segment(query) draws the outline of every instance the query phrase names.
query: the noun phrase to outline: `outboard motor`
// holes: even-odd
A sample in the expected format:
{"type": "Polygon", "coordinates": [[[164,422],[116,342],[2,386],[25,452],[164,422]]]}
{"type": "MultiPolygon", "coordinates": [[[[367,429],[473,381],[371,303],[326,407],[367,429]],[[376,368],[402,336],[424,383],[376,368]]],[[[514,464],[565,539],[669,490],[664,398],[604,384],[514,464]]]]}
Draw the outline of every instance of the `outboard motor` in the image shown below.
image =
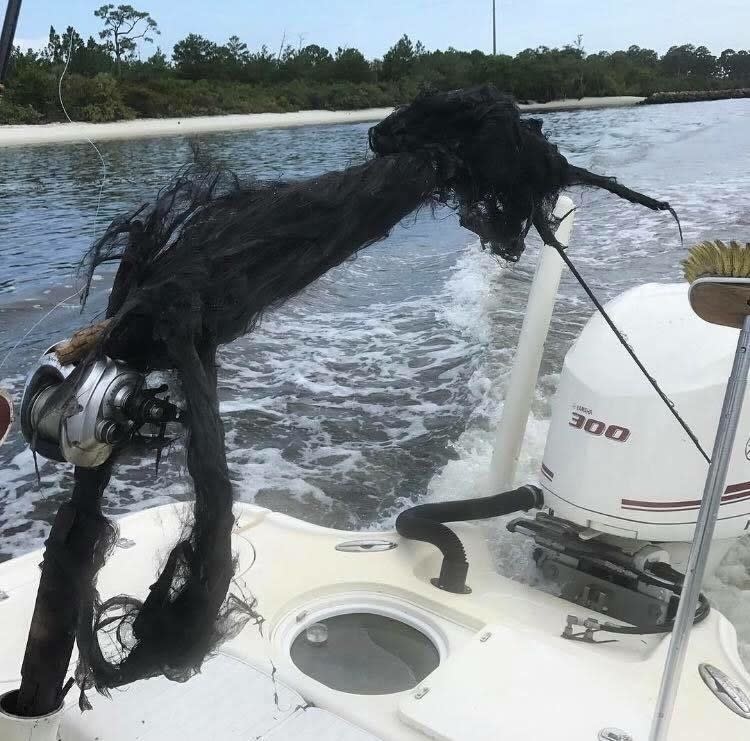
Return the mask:
{"type": "MultiPolygon", "coordinates": [[[[536,541],[535,558],[544,576],[556,583],[565,599],[635,625],[669,624],[674,617],[680,585],[701,502],[708,464],[598,313],[592,316],[567,354],[552,407],[551,422],[539,478],[547,511],[511,522],[508,529],[528,535],[536,541]],[[677,586],[677,592],[664,586],[665,581],[677,586]]],[[[609,314],[705,449],[714,439],[737,340],[737,330],[712,325],[699,318],[690,308],[687,284],[643,284],[624,293],[606,305],[609,314]]],[[[728,483],[723,496],[709,568],[715,568],[730,546],[750,528],[750,404],[745,404],[729,468],[728,483]]]]}
{"type": "MultiPolygon", "coordinates": [[[[566,356],[554,402],[540,478],[546,502],[555,515],[595,531],[633,540],[687,545],[692,539],[708,465],[597,313],[593,315],[566,356]]],[[[727,378],[732,367],[737,331],[704,322],[689,308],[687,283],[671,285],[647,284],[625,292],[608,305],[608,311],[705,449],[709,449],[715,436],[727,378]]],[[[748,531],[750,524],[750,405],[746,405],[738,430],[738,441],[732,456],[715,538],[730,541],[748,531]]]]}

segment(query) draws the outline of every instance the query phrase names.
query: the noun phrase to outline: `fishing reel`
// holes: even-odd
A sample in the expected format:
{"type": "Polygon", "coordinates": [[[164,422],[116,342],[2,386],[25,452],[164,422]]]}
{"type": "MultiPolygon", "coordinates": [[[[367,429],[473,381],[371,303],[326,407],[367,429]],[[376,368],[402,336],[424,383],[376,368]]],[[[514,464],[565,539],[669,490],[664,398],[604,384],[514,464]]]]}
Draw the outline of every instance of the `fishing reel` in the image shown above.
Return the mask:
{"type": "Polygon", "coordinates": [[[159,426],[161,438],[168,422],[180,420],[180,409],[166,398],[158,398],[168,387],[145,388],[145,375],[118,361],[105,357],[81,364],[64,364],[59,361],[53,345],[42,357],[28,378],[21,401],[20,418],[23,436],[34,451],[45,458],[87,468],[101,466],[117,447],[121,446],[147,425],[159,426]]]}

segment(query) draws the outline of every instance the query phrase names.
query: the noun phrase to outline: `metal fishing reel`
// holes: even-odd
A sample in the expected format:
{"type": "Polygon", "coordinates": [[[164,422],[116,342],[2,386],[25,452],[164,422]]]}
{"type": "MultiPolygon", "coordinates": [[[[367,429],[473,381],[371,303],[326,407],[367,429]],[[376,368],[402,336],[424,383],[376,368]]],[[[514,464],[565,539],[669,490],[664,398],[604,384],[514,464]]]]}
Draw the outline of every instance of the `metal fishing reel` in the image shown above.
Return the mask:
{"type": "Polygon", "coordinates": [[[156,397],[168,387],[145,389],[145,376],[121,362],[104,357],[78,369],[80,377],[73,376],[79,366],[60,364],[53,346],[41,358],[37,366],[29,375],[22,398],[20,414],[22,433],[33,450],[45,458],[89,468],[97,467],[107,460],[115,448],[123,444],[145,425],[156,424],[163,430],[167,423],[179,419],[179,408],[167,400],[156,397]]]}

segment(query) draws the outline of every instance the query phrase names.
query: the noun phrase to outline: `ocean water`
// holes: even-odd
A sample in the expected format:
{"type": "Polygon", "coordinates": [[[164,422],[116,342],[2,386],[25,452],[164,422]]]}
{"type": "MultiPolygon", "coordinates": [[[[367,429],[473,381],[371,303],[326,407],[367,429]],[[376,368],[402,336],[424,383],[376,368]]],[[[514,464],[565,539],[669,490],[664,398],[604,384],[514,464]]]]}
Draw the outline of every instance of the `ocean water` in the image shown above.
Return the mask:
{"type": "MultiPolygon", "coordinates": [[[[417,501],[483,494],[492,443],[538,247],[532,238],[521,262],[510,267],[487,255],[448,209],[409,217],[389,237],[333,271],[281,309],[266,316],[257,331],[220,351],[219,389],[227,434],[228,456],[238,498],[332,527],[376,529],[391,525],[399,510],[417,501]]],[[[191,155],[187,139],[173,138],[102,143],[107,172],[99,214],[100,161],[88,144],[0,150],[0,361],[29,328],[62,301],[0,366],[0,383],[19,397],[28,368],[45,348],[102,312],[112,273],[98,275],[91,301],[82,316],[75,295],[79,259],[92,238],[111,216],[153,194],[191,155]]],[[[672,203],[680,216],[687,245],[705,238],[750,239],[750,100],[544,114],[545,131],[573,162],[617,177],[626,184],[672,203]]],[[[572,191],[579,207],[571,252],[579,268],[603,299],[643,281],[678,281],[684,251],[669,215],[651,213],[602,193],[572,191]]],[[[264,178],[301,177],[359,162],[366,156],[367,126],[354,125],[210,135],[199,140],[206,153],[241,172],[264,178]]],[[[71,488],[70,467],[44,461],[38,485],[32,459],[17,429],[0,449],[0,560],[41,546],[54,513],[71,488]]],[[[564,276],[517,478],[534,481],[543,449],[551,399],[564,355],[593,309],[573,280],[564,276]]],[[[165,457],[157,476],[151,460],[134,454],[120,465],[106,496],[108,514],[116,515],[190,496],[179,443],[165,457]]],[[[739,541],[710,584],[710,596],[737,626],[745,660],[750,664],[750,541],[739,541]]],[[[501,570],[521,579],[529,569],[529,549],[498,528],[494,544],[501,570]]]]}

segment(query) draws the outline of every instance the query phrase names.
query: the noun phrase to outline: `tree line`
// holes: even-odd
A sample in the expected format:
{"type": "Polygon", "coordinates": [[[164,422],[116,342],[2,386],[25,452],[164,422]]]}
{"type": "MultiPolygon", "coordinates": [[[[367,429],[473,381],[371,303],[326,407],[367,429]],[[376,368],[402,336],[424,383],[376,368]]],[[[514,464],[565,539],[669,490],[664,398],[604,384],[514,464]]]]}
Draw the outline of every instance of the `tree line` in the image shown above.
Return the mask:
{"type": "Polygon", "coordinates": [[[338,47],[334,52],[315,44],[293,46],[283,42],[277,51],[264,46],[252,51],[237,35],[220,44],[194,33],[175,43],[170,57],[158,47],[144,59],[142,51],[161,31],[149,13],[130,6],[107,4],[93,12],[103,26],[97,37],[84,38],[71,26],[62,35],[51,27],[47,46],[41,50],[15,48],[6,93],[0,97],[0,123],[29,123],[60,120],[63,114],[57,101],[57,83],[67,64],[62,90],[67,107],[73,119],[96,122],[132,118],[284,111],[306,109],[348,109],[394,105],[409,100],[422,88],[450,89],[491,82],[520,101],[616,95],[649,95],[658,91],[715,90],[750,86],[750,50],[725,49],[717,57],[707,47],[687,44],[672,47],[664,54],[634,45],[623,51],[586,53],[581,37],[561,48],[539,47],[525,50],[514,56],[452,49],[430,51],[404,34],[380,59],[369,60],[353,47],[338,47]]]}

